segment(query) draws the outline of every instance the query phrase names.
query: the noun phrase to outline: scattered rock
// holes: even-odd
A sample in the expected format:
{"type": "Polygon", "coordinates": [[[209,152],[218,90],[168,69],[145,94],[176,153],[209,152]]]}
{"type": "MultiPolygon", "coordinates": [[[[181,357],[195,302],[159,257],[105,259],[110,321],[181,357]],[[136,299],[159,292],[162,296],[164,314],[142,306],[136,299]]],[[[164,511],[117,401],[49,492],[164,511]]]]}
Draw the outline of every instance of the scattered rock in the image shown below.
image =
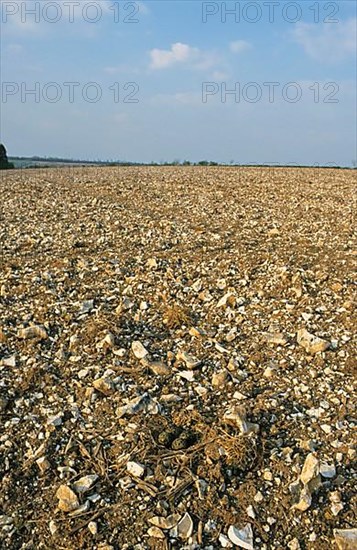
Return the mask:
{"type": "Polygon", "coordinates": [[[115,387],[112,381],[108,378],[100,378],[95,380],[94,379],[93,385],[96,390],[103,394],[107,396],[112,395],[115,391],[115,387]]]}
{"type": "Polygon", "coordinates": [[[158,414],[160,411],[160,405],[155,401],[157,400],[152,399],[148,393],[144,393],[143,395],[139,397],[134,399],[127,404],[118,408],[117,411],[117,416],[120,418],[126,415],[131,415],[136,414],[142,411],[147,413],[154,414],[158,414]]]}
{"type": "Polygon", "coordinates": [[[259,548],[337,547],[332,531],[336,527],[352,528],[354,497],[355,358],[354,339],[356,301],[351,276],[356,257],[351,211],[355,172],[348,170],[297,168],[122,167],[15,170],[0,179],[0,252],[0,420],[1,492],[0,547],[120,548],[239,548],[227,535],[231,523],[238,532],[245,523],[251,523],[255,541],[239,540],[259,548]],[[54,496],[59,484],[67,488],[64,500],[54,496]],[[158,526],[147,521],[151,516],[163,518],[158,526]],[[127,462],[134,462],[140,470],[127,471],[127,462]],[[267,235],[274,227],[280,229],[277,237],[267,235]],[[52,500],[52,515],[44,505],[52,500]],[[29,331],[31,338],[18,336],[29,331]]]}
{"type": "Polygon", "coordinates": [[[134,356],[139,359],[144,359],[148,354],[148,352],[141,342],[139,341],[133,341],[131,346],[134,356]]]}
{"type": "Polygon", "coordinates": [[[143,365],[144,365],[150,369],[156,376],[168,376],[171,372],[171,370],[169,366],[164,363],[160,361],[150,361],[144,358],[142,361],[143,365]]]}
{"type": "Polygon", "coordinates": [[[141,464],[133,461],[129,461],[127,464],[127,470],[129,474],[133,476],[138,478],[142,478],[144,475],[145,471],[145,467],[141,464]]]}
{"type": "Polygon", "coordinates": [[[310,333],[305,329],[300,329],[297,333],[297,340],[298,344],[304,348],[306,352],[312,355],[321,352],[326,351],[330,346],[330,342],[329,342],[310,333]]]}
{"type": "Polygon", "coordinates": [[[329,498],[329,499],[331,503],[331,510],[333,515],[336,516],[343,510],[344,506],[341,500],[341,496],[339,492],[338,491],[334,491],[330,493],[329,498]]]}
{"type": "Polygon", "coordinates": [[[334,533],[335,541],[339,550],[356,550],[357,546],[357,527],[352,529],[334,529],[334,533]]]}
{"type": "Polygon", "coordinates": [[[259,425],[249,422],[246,418],[246,412],[244,408],[239,406],[234,406],[225,412],[223,417],[223,421],[227,424],[233,425],[239,429],[242,435],[246,435],[252,433],[259,433],[259,425]]]}
{"type": "Polygon", "coordinates": [[[254,550],[253,533],[252,528],[250,524],[246,524],[246,526],[241,529],[239,529],[234,526],[230,526],[228,532],[228,536],[231,542],[240,548],[243,548],[247,550],[254,550]]]}
{"type": "Polygon", "coordinates": [[[211,382],[213,387],[220,388],[224,387],[229,378],[228,372],[224,370],[213,374],[212,378],[212,382],[211,382]]]}
{"type": "Polygon", "coordinates": [[[87,475],[74,482],[72,485],[74,490],[77,494],[83,494],[92,489],[99,477],[95,474],[92,475],[87,475]]]}
{"type": "Polygon", "coordinates": [[[94,521],[90,521],[88,524],[88,528],[91,533],[93,536],[97,535],[98,531],[98,526],[96,522],[94,521]]]}
{"type": "Polygon", "coordinates": [[[1,359],[1,364],[4,366],[12,368],[16,367],[16,357],[14,353],[14,355],[1,359]]]}
{"type": "Polygon", "coordinates": [[[320,474],[325,478],[331,479],[335,477],[336,475],[336,468],[334,464],[329,464],[325,462],[322,461],[320,464],[320,474]]]}
{"type": "Polygon", "coordinates": [[[186,512],[177,525],[177,532],[179,537],[183,539],[187,539],[190,538],[193,532],[193,527],[194,527],[192,519],[188,513],[186,512]]]}
{"type": "Polygon", "coordinates": [[[306,458],[304,464],[300,477],[301,482],[305,485],[309,485],[313,481],[320,480],[320,463],[318,459],[314,453],[310,453],[306,458]]]}
{"type": "Polygon", "coordinates": [[[59,413],[61,414],[54,415],[48,418],[47,423],[49,425],[54,426],[52,427],[57,427],[62,425],[63,418],[63,414],[59,413]]]}
{"type": "Polygon", "coordinates": [[[148,521],[154,526],[164,530],[169,530],[176,526],[180,520],[181,516],[180,514],[173,514],[166,517],[155,516],[149,519],[148,521]]]}
{"type": "Polygon", "coordinates": [[[198,367],[201,363],[201,361],[185,352],[179,352],[177,355],[177,361],[181,361],[185,364],[188,369],[193,370],[198,367]]]}
{"type": "Polygon", "coordinates": [[[147,532],[149,536],[157,539],[161,539],[161,540],[165,539],[165,535],[162,530],[157,527],[153,526],[154,527],[150,527],[147,532]]]}
{"type": "Polygon", "coordinates": [[[23,339],[34,339],[43,340],[47,339],[48,336],[46,331],[44,327],[39,325],[35,325],[22,329],[18,330],[18,338],[23,339]]]}
{"type": "Polygon", "coordinates": [[[79,502],[77,496],[71,488],[65,485],[61,485],[57,490],[56,495],[59,500],[58,507],[61,511],[67,512],[71,512],[79,508],[79,502]]]}
{"type": "Polygon", "coordinates": [[[36,462],[41,473],[43,474],[47,473],[45,472],[50,469],[50,464],[46,457],[41,457],[37,459],[36,462]]]}
{"type": "Polygon", "coordinates": [[[284,336],[284,334],[276,332],[267,332],[262,335],[267,343],[271,344],[284,346],[288,344],[288,340],[286,336],[284,336]]]}
{"type": "Polygon", "coordinates": [[[90,313],[94,308],[94,300],[85,300],[82,304],[79,313],[81,315],[90,313]]]}

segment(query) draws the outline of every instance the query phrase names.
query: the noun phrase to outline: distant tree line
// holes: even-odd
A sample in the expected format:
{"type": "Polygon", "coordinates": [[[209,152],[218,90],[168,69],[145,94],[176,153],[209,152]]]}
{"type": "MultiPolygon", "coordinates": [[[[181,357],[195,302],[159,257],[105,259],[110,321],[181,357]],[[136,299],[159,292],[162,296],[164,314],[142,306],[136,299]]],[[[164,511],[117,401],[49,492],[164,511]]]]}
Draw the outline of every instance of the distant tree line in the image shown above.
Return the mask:
{"type": "Polygon", "coordinates": [[[14,164],[8,160],[7,156],[7,152],[5,147],[1,142],[0,145],[0,170],[14,169],[14,164]]]}

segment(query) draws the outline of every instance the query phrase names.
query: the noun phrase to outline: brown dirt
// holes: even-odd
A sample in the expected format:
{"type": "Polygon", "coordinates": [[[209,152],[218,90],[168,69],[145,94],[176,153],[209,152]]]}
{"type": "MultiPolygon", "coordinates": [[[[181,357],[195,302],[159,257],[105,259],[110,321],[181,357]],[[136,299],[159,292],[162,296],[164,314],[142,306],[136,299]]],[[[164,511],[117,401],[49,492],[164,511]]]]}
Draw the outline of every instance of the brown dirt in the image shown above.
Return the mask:
{"type": "Polygon", "coordinates": [[[13,550],[50,549],[220,549],[219,534],[227,535],[229,526],[251,525],[256,549],[290,549],[296,538],[301,550],[330,550],[335,548],[333,528],[356,528],[355,356],[354,352],[356,245],[356,171],[325,169],[156,167],[15,170],[0,174],[0,449],[0,547],[13,550]],[[336,465],[336,474],[322,482],[305,513],[291,508],[294,501],[289,486],[297,480],[311,447],[320,461],[336,465]],[[98,495],[78,518],[58,510],[57,488],[90,474],[99,476],[94,486],[78,500],[98,495]],[[165,530],[163,541],[149,536],[150,517],[189,512],[195,526],[190,541],[165,530]],[[244,405],[248,421],[259,425],[259,432],[242,434],[238,426],[225,423],[224,413],[234,405],[244,405]],[[331,343],[327,351],[310,355],[297,343],[296,334],[301,327],[331,343]],[[147,393],[156,406],[119,417],[117,408],[147,393]],[[17,331],[32,325],[44,326],[48,338],[21,339],[17,331]],[[190,370],[177,353],[186,352],[199,360],[191,381],[181,377],[190,370]],[[142,479],[130,478],[126,467],[129,460],[145,466],[142,479]],[[134,356],[130,345],[138,339],[150,353],[143,362],[134,356]],[[108,396],[94,389],[92,381],[104,376],[111,384],[108,396]],[[336,515],[332,514],[330,494],[339,491],[344,508],[336,515]],[[149,362],[159,361],[168,367],[168,374],[155,374],[149,362]],[[35,460],[45,456],[50,466],[43,473],[35,460]],[[265,333],[283,335],[282,343],[273,343],[265,333]],[[85,300],[93,300],[93,309],[80,313],[85,300]],[[199,499],[198,481],[205,482],[206,495],[199,499]],[[62,415],[58,426],[47,422],[53,415],[62,415]],[[97,535],[87,529],[90,521],[97,522],[97,535]],[[114,336],[114,345],[102,342],[109,332],[114,336]],[[220,382],[212,385],[213,375],[224,372],[220,382]],[[227,293],[226,303],[218,304],[227,293]]]}

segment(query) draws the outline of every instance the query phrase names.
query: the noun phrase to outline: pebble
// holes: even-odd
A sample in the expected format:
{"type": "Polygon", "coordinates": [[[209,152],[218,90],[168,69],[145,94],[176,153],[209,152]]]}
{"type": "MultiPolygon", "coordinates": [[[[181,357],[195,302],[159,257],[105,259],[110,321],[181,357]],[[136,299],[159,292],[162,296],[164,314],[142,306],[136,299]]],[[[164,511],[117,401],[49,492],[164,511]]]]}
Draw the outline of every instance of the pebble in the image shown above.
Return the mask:
{"type": "Polygon", "coordinates": [[[330,493],[329,498],[329,499],[331,503],[331,510],[334,516],[338,516],[339,512],[343,510],[344,506],[341,500],[341,496],[339,492],[338,491],[334,491],[330,493]]]}
{"type": "Polygon", "coordinates": [[[221,547],[226,548],[232,548],[233,546],[228,537],[221,533],[219,536],[219,539],[218,539],[221,545],[221,547]]]}
{"type": "Polygon", "coordinates": [[[94,308],[94,300],[85,300],[82,304],[79,313],[80,315],[90,313],[94,308]]]}
{"type": "Polygon", "coordinates": [[[276,332],[265,332],[267,333],[263,333],[263,337],[268,344],[271,344],[285,346],[288,342],[288,340],[284,334],[276,332]]]}
{"type": "Polygon", "coordinates": [[[1,362],[2,365],[5,366],[13,368],[16,367],[16,355],[14,354],[10,356],[2,359],[1,362]]]}
{"type": "Polygon", "coordinates": [[[221,388],[225,386],[228,380],[228,375],[227,371],[223,370],[221,371],[213,374],[211,383],[213,387],[217,388],[221,388]]]}
{"type": "Polygon", "coordinates": [[[108,396],[112,395],[115,391],[115,387],[111,379],[102,377],[98,379],[94,380],[93,385],[95,389],[101,393],[106,396],[108,396]]]}
{"type": "Polygon", "coordinates": [[[256,515],[254,509],[252,505],[249,505],[246,510],[247,514],[251,519],[255,519],[256,517],[256,515]]]}
{"type": "Polygon", "coordinates": [[[300,346],[304,348],[306,352],[312,355],[321,352],[326,351],[330,346],[330,342],[329,342],[310,333],[305,329],[300,329],[297,333],[297,341],[300,346]]]}
{"type": "Polygon", "coordinates": [[[97,535],[98,531],[98,526],[96,522],[94,521],[90,521],[88,524],[88,528],[91,533],[93,536],[97,535]]]}
{"type": "Polygon", "coordinates": [[[351,529],[334,529],[334,535],[335,541],[337,545],[338,550],[356,550],[357,546],[357,528],[353,528],[351,529]]]}
{"type": "Polygon", "coordinates": [[[177,525],[177,532],[179,536],[183,539],[187,539],[190,538],[193,532],[193,522],[191,516],[186,512],[177,525]]]}
{"type": "Polygon", "coordinates": [[[330,425],[326,424],[321,424],[321,428],[326,434],[330,434],[332,431],[332,427],[330,425]]]}
{"type": "Polygon", "coordinates": [[[4,515],[0,515],[0,527],[9,526],[7,525],[12,525],[14,521],[12,517],[10,516],[4,515]]]}
{"type": "Polygon", "coordinates": [[[87,475],[83,477],[76,481],[72,484],[73,488],[77,494],[82,494],[90,490],[95,484],[98,479],[98,475],[94,474],[92,475],[87,475]]]}
{"type": "Polygon", "coordinates": [[[253,535],[252,528],[250,524],[246,524],[246,526],[241,529],[239,529],[232,525],[229,528],[228,532],[228,536],[231,542],[240,548],[243,548],[247,550],[254,550],[253,535]]]}
{"type": "Polygon", "coordinates": [[[159,361],[155,361],[151,362],[147,360],[144,358],[141,362],[147,367],[157,376],[166,376],[170,374],[171,370],[169,366],[164,363],[159,361]]]}
{"type": "Polygon", "coordinates": [[[59,500],[58,507],[61,511],[67,512],[71,512],[75,510],[79,507],[79,502],[77,496],[71,488],[65,485],[61,485],[57,490],[56,495],[59,500]]]}
{"type": "Polygon", "coordinates": [[[312,497],[308,487],[304,487],[301,492],[299,502],[295,504],[292,508],[305,512],[311,505],[312,501],[312,497]]]}
{"type": "Polygon", "coordinates": [[[236,301],[235,295],[229,292],[228,292],[219,300],[216,307],[219,308],[227,306],[227,305],[233,307],[236,301]]]}
{"type": "Polygon", "coordinates": [[[56,427],[61,426],[62,424],[63,415],[62,414],[58,414],[48,418],[47,423],[49,425],[56,427]]]}
{"type": "Polygon", "coordinates": [[[176,375],[184,379],[190,382],[193,382],[195,378],[195,376],[192,370],[188,371],[181,371],[176,375]]]}
{"type": "Polygon", "coordinates": [[[166,517],[155,516],[151,518],[148,520],[152,525],[165,530],[169,530],[176,526],[180,520],[181,519],[181,515],[176,513],[177,514],[173,514],[166,517]]]}
{"type": "Polygon", "coordinates": [[[48,336],[46,331],[44,327],[39,325],[34,325],[29,327],[19,330],[17,336],[21,339],[35,339],[42,340],[47,339],[48,336]]]}
{"type": "Polygon", "coordinates": [[[223,417],[223,421],[228,424],[238,427],[241,433],[241,435],[245,435],[251,433],[259,433],[259,425],[249,422],[246,418],[246,414],[243,408],[235,406],[233,406],[224,413],[223,417]]]}
{"type": "Polygon", "coordinates": [[[219,353],[224,354],[229,354],[230,352],[229,350],[217,342],[215,342],[215,348],[219,353]]]}
{"type": "Polygon", "coordinates": [[[266,378],[271,378],[273,377],[275,373],[275,369],[271,367],[267,367],[264,371],[263,376],[266,378]]]}
{"type": "Polygon", "coordinates": [[[9,403],[9,400],[3,397],[0,397],[0,412],[4,412],[6,409],[9,403]]]}
{"type": "Polygon", "coordinates": [[[56,523],[52,520],[49,523],[49,529],[52,536],[56,533],[58,528],[57,527],[56,523]]]}
{"type": "Polygon", "coordinates": [[[130,460],[127,464],[127,469],[128,473],[135,477],[140,478],[144,476],[145,471],[145,467],[141,464],[137,462],[131,461],[130,460]]]}
{"type": "Polygon", "coordinates": [[[69,516],[72,517],[76,517],[81,515],[86,512],[90,509],[90,504],[89,500],[87,500],[75,510],[69,513],[69,516]]]}
{"type": "Polygon", "coordinates": [[[306,458],[300,476],[301,481],[304,485],[308,485],[314,479],[319,477],[320,469],[320,463],[318,459],[314,453],[309,453],[306,458]]]}
{"type": "Polygon", "coordinates": [[[237,336],[237,332],[235,328],[234,328],[228,332],[225,337],[225,340],[230,343],[234,341],[235,340],[237,336]]]}
{"type": "Polygon", "coordinates": [[[144,394],[132,400],[124,406],[117,408],[116,413],[119,418],[120,418],[126,415],[132,415],[136,414],[141,411],[146,412],[152,414],[158,414],[160,411],[160,405],[153,399],[152,399],[148,393],[144,393],[144,394]]]}
{"type": "Polygon", "coordinates": [[[205,332],[201,329],[197,327],[191,327],[189,331],[189,334],[194,337],[196,338],[200,338],[204,336],[205,336],[205,332]]]}
{"type": "Polygon", "coordinates": [[[151,269],[156,269],[158,266],[157,260],[154,258],[149,258],[147,261],[146,265],[151,269]]]}
{"type": "Polygon", "coordinates": [[[179,352],[176,357],[178,361],[182,361],[186,366],[188,369],[193,370],[198,367],[201,363],[198,359],[185,352],[179,352]]]}
{"type": "Polygon", "coordinates": [[[224,278],[217,280],[217,288],[221,290],[223,290],[227,287],[227,283],[225,279],[224,278]]]}
{"type": "Polygon", "coordinates": [[[197,479],[195,482],[195,485],[197,489],[199,499],[202,500],[204,500],[209,486],[207,482],[206,481],[201,479],[197,479]]]}
{"type": "Polygon", "coordinates": [[[322,461],[320,464],[320,474],[324,477],[330,479],[331,479],[336,476],[336,468],[334,464],[329,464],[325,462],[322,461]]]}
{"type": "Polygon", "coordinates": [[[165,539],[165,535],[161,529],[157,527],[153,526],[154,527],[150,527],[147,532],[149,536],[157,539],[161,539],[161,540],[165,539]]]}
{"type": "Polygon", "coordinates": [[[148,354],[148,352],[147,350],[140,341],[133,341],[131,346],[133,354],[134,354],[136,358],[140,359],[144,359],[148,354]]]}
{"type": "Polygon", "coordinates": [[[44,474],[50,468],[50,464],[46,457],[41,457],[37,459],[36,462],[41,473],[44,474]]]}
{"type": "Polygon", "coordinates": [[[115,337],[111,332],[107,333],[103,340],[100,341],[98,345],[99,348],[107,349],[111,349],[115,347],[115,337]]]}

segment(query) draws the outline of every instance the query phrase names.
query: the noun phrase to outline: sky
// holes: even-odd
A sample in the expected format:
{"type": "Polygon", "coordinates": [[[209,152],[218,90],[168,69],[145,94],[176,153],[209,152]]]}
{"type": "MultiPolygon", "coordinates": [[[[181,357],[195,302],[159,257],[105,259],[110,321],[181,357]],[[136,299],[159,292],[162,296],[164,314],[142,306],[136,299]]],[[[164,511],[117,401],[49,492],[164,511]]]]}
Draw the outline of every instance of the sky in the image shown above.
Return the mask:
{"type": "Polygon", "coordinates": [[[148,162],[212,160],[225,163],[266,163],[352,166],[357,157],[356,128],[356,29],[357,25],[355,0],[326,2],[322,0],[209,2],[196,0],[93,1],[79,0],[38,1],[1,0],[1,63],[0,138],[11,156],[53,156],[71,158],[148,162]]]}

